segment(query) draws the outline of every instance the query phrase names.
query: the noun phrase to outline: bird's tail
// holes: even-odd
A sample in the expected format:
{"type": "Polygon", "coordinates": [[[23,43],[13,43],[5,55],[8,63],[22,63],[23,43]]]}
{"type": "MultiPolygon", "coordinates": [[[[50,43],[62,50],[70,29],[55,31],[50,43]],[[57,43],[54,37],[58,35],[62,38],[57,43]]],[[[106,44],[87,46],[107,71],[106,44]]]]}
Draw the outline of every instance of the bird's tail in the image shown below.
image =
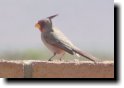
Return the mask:
{"type": "Polygon", "coordinates": [[[73,51],[78,54],[94,62],[95,64],[96,62],[96,60],[97,58],[93,56],[86,52],[84,52],[78,49],[79,48],[74,48],[73,51]]]}

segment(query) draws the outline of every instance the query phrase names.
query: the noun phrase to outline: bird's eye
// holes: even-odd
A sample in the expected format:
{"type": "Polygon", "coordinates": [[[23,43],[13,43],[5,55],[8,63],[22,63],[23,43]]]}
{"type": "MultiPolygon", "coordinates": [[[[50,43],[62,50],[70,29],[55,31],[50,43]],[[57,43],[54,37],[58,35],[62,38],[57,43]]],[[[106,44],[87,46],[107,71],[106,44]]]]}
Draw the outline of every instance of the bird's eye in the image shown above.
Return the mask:
{"type": "Polygon", "coordinates": [[[38,21],[38,24],[42,27],[44,23],[42,21],[38,21]]]}

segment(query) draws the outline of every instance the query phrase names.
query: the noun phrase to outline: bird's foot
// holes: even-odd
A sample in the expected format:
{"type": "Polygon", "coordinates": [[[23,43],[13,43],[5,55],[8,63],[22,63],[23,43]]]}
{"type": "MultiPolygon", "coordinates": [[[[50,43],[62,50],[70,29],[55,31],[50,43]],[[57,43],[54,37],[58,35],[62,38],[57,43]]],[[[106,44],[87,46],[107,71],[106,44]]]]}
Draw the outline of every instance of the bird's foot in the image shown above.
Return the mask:
{"type": "Polygon", "coordinates": [[[65,60],[62,59],[58,59],[63,62],[65,60]]]}
{"type": "Polygon", "coordinates": [[[54,61],[51,59],[47,60],[50,61],[54,61]]]}

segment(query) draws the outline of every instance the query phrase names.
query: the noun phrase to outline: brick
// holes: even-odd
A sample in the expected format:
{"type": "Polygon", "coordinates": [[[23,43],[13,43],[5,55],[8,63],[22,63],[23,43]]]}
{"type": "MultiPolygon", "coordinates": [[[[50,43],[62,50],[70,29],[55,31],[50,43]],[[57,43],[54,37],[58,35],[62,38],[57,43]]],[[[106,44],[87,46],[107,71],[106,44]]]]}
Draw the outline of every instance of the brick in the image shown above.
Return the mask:
{"type": "Polygon", "coordinates": [[[0,77],[3,78],[23,78],[24,76],[24,67],[23,69],[24,65],[23,67],[23,62],[18,60],[12,60],[14,61],[6,60],[0,60],[0,77]]]}
{"type": "Polygon", "coordinates": [[[103,61],[105,62],[98,62],[97,64],[91,63],[93,62],[82,61],[78,63],[72,62],[56,62],[40,61],[34,61],[36,62],[32,62],[32,77],[35,78],[114,78],[114,62],[112,61],[107,61],[109,62],[103,61]]]}

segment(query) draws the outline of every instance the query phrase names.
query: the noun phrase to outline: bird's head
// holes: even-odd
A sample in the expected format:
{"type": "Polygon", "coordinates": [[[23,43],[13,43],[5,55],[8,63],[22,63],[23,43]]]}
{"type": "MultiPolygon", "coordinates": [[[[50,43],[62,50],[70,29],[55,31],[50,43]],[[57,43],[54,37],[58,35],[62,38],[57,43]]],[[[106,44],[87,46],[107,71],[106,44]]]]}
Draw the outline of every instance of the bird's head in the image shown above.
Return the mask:
{"type": "Polygon", "coordinates": [[[50,31],[52,30],[52,21],[51,20],[58,15],[56,14],[57,15],[50,16],[45,19],[39,20],[35,25],[35,27],[39,29],[41,32],[50,31]]]}

